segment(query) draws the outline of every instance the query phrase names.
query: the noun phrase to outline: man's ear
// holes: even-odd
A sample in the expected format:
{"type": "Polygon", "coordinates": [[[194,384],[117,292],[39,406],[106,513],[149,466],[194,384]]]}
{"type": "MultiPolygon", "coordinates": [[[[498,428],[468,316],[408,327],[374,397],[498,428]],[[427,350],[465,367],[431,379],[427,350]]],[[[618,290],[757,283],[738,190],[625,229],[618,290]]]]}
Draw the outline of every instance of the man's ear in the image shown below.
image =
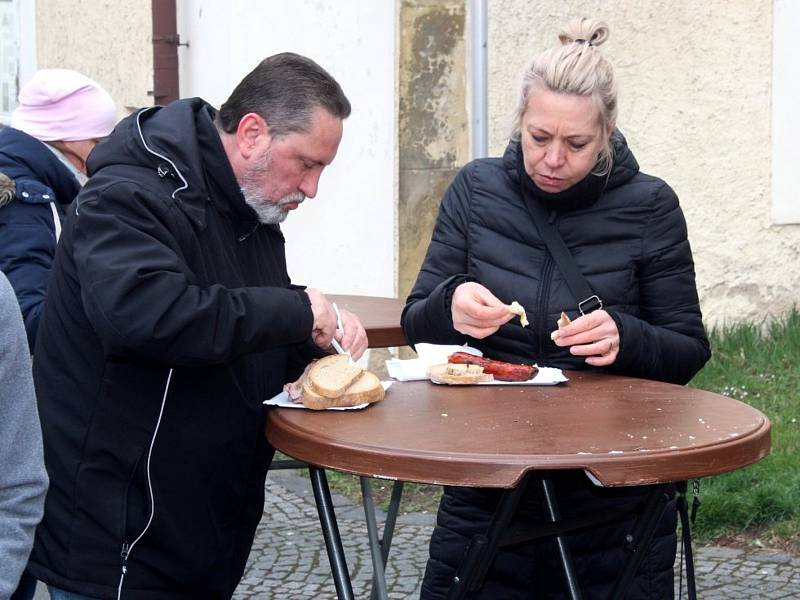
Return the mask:
{"type": "Polygon", "coordinates": [[[246,114],[240,119],[236,134],[236,138],[239,151],[242,157],[249,160],[253,155],[258,153],[261,147],[270,145],[271,137],[269,131],[269,127],[265,119],[256,113],[250,113],[246,114]]]}

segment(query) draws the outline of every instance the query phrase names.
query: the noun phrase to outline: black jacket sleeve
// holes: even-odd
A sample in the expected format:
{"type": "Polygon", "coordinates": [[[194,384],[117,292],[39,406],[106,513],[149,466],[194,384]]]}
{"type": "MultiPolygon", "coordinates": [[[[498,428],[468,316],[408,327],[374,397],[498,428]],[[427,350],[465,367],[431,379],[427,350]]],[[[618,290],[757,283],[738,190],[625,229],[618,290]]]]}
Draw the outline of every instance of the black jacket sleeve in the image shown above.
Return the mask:
{"type": "Polygon", "coordinates": [[[621,342],[618,358],[609,370],[626,375],[682,384],[687,383],[702,367],[710,357],[710,348],[703,325],[695,281],[695,273],[685,220],[674,191],[666,183],[658,190],[653,211],[645,229],[639,278],[639,317],[620,312],[610,312],[619,329],[621,342]]]}
{"type": "Polygon", "coordinates": [[[83,306],[106,352],[112,355],[131,356],[172,365],[195,365],[224,363],[240,355],[277,345],[302,343],[310,336],[313,320],[310,302],[304,291],[280,287],[243,287],[231,289],[218,284],[203,286],[182,257],[175,223],[182,220],[174,204],[166,204],[124,182],[109,186],[80,203],[74,228],[73,257],[80,282],[83,306]]]}
{"type": "Polygon", "coordinates": [[[406,302],[401,321],[406,339],[413,345],[420,342],[447,344],[463,344],[468,338],[453,328],[451,309],[452,296],[456,287],[468,279],[468,230],[467,221],[470,192],[468,166],[458,174],[445,193],[440,208],[428,250],[415,284],[406,302]]]}

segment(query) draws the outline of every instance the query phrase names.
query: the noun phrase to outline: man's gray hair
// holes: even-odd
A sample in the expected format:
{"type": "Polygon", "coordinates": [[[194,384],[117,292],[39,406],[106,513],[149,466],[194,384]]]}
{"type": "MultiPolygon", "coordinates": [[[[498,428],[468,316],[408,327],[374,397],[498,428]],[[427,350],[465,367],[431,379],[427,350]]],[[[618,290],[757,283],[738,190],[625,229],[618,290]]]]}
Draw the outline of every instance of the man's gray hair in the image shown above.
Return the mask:
{"type": "Polygon", "coordinates": [[[343,120],[351,113],[351,105],[337,81],[313,60],[294,53],[287,52],[271,56],[265,59],[240,82],[220,109],[217,118],[220,128],[227,133],[235,133],[242,117],[250,112],[259,114],[268,124],[271,136],[279,138],[292,133],[307,133],[314,110],[322,107],[333,116],[343,120]]]}

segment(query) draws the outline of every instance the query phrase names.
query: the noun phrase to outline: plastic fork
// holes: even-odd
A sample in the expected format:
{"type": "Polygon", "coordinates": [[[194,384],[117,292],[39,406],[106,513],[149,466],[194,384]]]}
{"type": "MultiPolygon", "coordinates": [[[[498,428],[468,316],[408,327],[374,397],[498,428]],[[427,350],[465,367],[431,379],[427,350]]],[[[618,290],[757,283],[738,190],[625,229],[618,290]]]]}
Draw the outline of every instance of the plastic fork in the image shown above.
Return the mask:
{"type": "MultiPolygon", "coordinates": [[[[349,362],[352,364],[355,364],[350,353],[344,350],[334,337],[331,342],[331,343],[336,352],[340,354],[347,354],[349,358],[349,362]]],[[[332,306],[336,315],[337,321],[337,331],[344,332],[343,326],[339,309],[336,303],[333,301],[332,306]]]]}

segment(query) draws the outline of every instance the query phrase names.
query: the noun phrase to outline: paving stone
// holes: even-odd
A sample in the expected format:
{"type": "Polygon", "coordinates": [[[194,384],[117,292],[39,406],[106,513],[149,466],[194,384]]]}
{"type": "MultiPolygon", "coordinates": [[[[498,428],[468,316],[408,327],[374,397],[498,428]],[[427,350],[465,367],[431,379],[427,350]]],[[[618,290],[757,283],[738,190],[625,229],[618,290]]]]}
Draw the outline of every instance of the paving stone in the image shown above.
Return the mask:
{"type": "MultiPolygon", "coordinates": [[[[258,528],[244,576],[234,595],[234,600],[336,600],[336,594],[309,481],[288,471],[271,472],[267,480],[264,518],[258,528]]],[[[704,600],[772,600],[800,598],[800,557],[762,550],[753,551],[723,547],[701,546],[695,548],[695,565],[698,596],[704,600]]],[[[435,523],[435,514],[405,514],[398,517],[386,574],[389,599],[396,600],[419,597],[421,581],[427,559],[429,538],[435,523]]],[[[333,495],[355,598],[369,598],[372,578],[372,564],[362,506],[352,506],[344,497],[333,495]]],[[[378,525],[381,532],[386,514],[378,510],[378,525]]],[[[684,566],[683,575],[683,598],[687,598],[684,566]]],[[[680,573],[676,563],[676,599],[680,573]]]]}

